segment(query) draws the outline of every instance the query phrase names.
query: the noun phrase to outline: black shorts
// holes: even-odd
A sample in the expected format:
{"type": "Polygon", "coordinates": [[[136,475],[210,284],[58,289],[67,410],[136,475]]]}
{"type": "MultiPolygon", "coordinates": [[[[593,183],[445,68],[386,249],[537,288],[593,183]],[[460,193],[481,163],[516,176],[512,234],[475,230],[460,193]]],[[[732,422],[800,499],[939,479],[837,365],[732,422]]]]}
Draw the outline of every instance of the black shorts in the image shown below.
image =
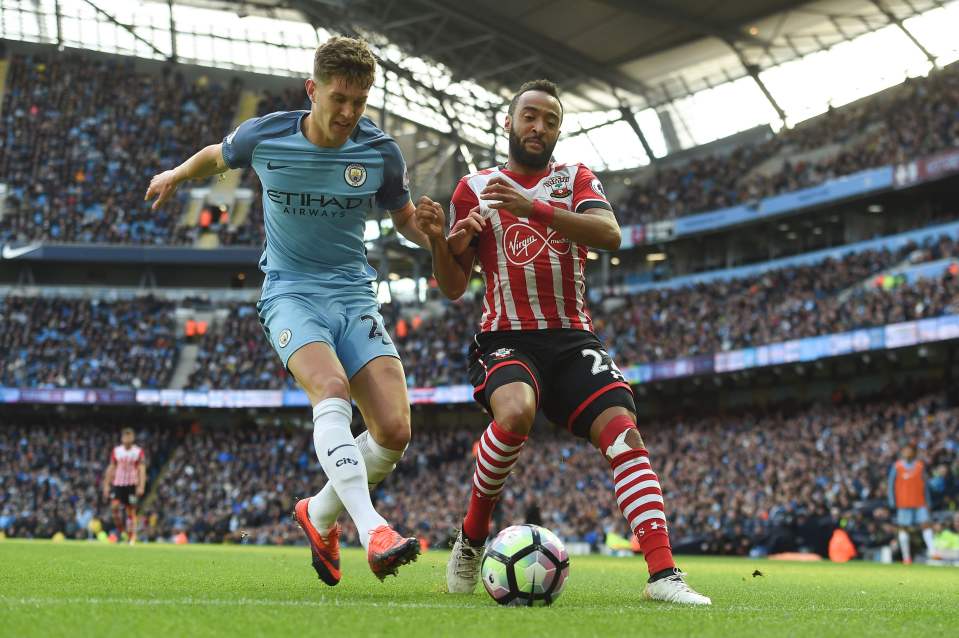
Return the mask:
{"type": "Polygon", "coordinates": [[[525,382],[533,388],[537,399],[537,406],[550,421],[563,426],[577,436],[588,438],[591,424],[603,411],[611,407],[623,407],[635,413],[635,401],[631,388],[596,336],[591,332],[572,329],[548,329],[544,330],[490,332],[477,334],[469,354],[469,376],[474,389],[474,398],[487,412],[492,413],[489,402],[493,392],[503,385],[514,382],[525,382]]]}
{"type": "Polygon", "coordinates": [[[131,506],[137,505],[136,486],[132,485],[128,485],[126,486],[112,486],[110,494],[111,501],[116,501],[124,505],[131,506]]]}

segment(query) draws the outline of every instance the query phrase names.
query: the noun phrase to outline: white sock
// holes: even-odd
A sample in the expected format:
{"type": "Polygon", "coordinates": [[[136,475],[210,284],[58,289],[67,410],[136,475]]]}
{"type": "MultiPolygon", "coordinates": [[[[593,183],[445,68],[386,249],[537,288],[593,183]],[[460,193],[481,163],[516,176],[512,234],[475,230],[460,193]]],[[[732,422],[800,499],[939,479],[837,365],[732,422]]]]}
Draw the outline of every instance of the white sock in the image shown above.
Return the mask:
{"type": "MultiPolygon", "coordinates": [[[[404,454],[405,450],[393,450],[379,445],[367,430],[355,437],[356,444],[359,449],[367,471],[368,486],[371,491],[391,473],[404,454]]],[[[313,524],[320,533],[324,534],[333,526],[344,507],[332,485],[329,481],[325,487],[309,501],[308,508],[309,516],[313,524]]]]}
{"type": "Polygon", "coordinates": [[[898,538],[903,559],[904,560],[911,560],[910,539],[908,532],[901,530],[898,533],[898,538]]]}
{"type": "Polygon", "coordinates": [[[336,397],[319,402],[313,409],[314,425],[314,444],[318,459],[334,490],[355,524],[362,545],[366,549],[370,530],[387,523],[373,508],[369,493],[366,466],[350,431],[352,408],[348,401],[336,397]]]}
{"type": "Polygon", "coordinates": [[[934,534],[932,528],[924,528],[922,531],[922,536],[927,549],[927,553],[931,556],[934,552],[934,534]]]}

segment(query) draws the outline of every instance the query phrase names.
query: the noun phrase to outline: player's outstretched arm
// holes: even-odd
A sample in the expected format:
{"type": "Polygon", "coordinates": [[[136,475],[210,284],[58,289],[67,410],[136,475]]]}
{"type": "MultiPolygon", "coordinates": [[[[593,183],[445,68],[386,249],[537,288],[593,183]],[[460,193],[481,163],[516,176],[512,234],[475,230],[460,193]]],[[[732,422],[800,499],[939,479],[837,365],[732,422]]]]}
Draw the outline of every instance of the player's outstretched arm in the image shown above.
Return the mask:
{"type": "Polygon", "coordinates": [[[102,492],[105,499],[109,497],[110,487],[114,478],[116,470],[116,464],[111,461],[106,470],[102,485],[102,492]]]}
{"type": "Polygon", "coordinates": [[[413,216],[418,229],[429,239],[429,247],[432,255],[434,275],[443,294],[451,299],[457,299],[463,295],[468,283],[468,274],[473,264],[464,267],[465,259],[454,256],[450,249],[445,232],[445,216],[442,206],[423,195],[418,201],[413,216]]]}
{"type": "Polygon", "coordinates": [[[143,496],[145,492],[146,476],[146,467],[145,463],[142,459],[138,466],[138,479],[136,489],[136,496],[139,498],[143,496]]]}
{"type": "Polygon", "coordinates": [[[225,172],[229,168],[223,156],[222,143],[206,146],[177,167],[154,176],[151,181],[145,195],[145,201],[156,198],[150,209],[156,210],[167,202],[174,194],[181,183],[191,180],[208,178],[214,175],[225,172]]]}

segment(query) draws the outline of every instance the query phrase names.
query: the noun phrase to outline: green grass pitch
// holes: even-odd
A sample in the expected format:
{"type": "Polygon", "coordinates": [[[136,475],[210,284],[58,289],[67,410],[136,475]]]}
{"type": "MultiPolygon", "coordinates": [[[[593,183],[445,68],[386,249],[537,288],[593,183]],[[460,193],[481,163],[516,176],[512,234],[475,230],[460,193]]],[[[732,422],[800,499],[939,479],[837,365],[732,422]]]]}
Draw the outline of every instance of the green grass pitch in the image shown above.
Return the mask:
{"type": "Polygon", "coordinates": [[[572,556],[570,581],[560,600],[551,608],[500,608],[479,588],[473,596],[452,596],[444,593],[446,551],[431,551],[382,584],[371,575],[359,550],[345,551],[344,580],[334,589],[322,585],[309,565],[309,549],[223,546],[110,546],[98,544],[0,540],[0,636],[161,636],[169,638],[184,636],[418,636],[606,636],[871,636],[959,636],[959,569],[901,565],[798,563],[715,558],[680,558],[680,565],[690,573],[690,584],[713,598],[712,608],[682,608],[642,600],[645,568],[643,560],[572,556]]]}

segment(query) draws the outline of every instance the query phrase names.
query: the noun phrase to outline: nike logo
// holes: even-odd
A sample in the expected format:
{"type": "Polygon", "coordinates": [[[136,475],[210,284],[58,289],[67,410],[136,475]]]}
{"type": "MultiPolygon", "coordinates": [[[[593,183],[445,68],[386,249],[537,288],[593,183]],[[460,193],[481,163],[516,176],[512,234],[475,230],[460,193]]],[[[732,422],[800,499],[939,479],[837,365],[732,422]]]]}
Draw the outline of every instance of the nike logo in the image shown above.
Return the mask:
{"type": "Polygon", "coordinates": [[[10,260],[15,259],[21,256],[34,251],[40,248],[40,244],[37,243],[24,246],[14,248],[14,247],[3,245],[1,254],[2,258],[10,260]]]}
{"type": "Polygon", "coordinates": [[[289,165],[273,165],[269,160],[267,164],[267,169],[270,170],[276,170],[289,167],[289,165]]]}
{"type": "Polygon", "coordinates": [[[333,453],[337,450],[343,447],[350,446],[356,447],[355,444],[342,444],[340,445],[328,450],[328,456],[332,456],[333,453]]]}

